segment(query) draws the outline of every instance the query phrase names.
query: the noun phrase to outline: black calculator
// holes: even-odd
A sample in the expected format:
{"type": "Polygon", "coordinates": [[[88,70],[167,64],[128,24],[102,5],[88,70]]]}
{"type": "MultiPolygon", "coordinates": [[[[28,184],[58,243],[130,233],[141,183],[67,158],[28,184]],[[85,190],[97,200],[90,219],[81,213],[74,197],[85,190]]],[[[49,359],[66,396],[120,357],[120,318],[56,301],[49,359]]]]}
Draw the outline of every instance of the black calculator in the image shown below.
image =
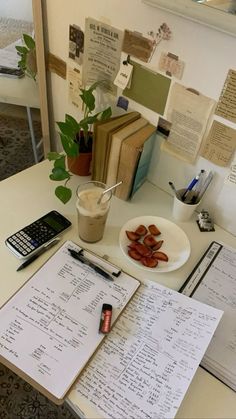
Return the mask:
{"type": "Polygon", "coordinates": [[[37,220],[30,224],[26,226],[17,232],[6,239],[5,243],[10,250],[19,258],[26,258],[36,253],[45,245],[49,242],[60,233],[70,226],[71,222],[58,212],[53,210],[37,220]]]}

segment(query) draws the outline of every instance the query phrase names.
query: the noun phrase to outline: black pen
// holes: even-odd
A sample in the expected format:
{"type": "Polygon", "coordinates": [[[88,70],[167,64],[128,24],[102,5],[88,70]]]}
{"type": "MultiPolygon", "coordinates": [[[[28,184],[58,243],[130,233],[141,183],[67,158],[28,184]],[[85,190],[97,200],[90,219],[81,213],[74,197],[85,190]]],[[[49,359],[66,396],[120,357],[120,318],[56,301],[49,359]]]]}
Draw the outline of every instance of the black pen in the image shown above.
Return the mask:
{"type": "Polygon", "coordinates": [[[42,254],[55,245],[59,242],[60,238],[55,238],[46,245],[43,247],[35,254],[31,257],[30,257],[21,264],[17,269],[17,271],[19,271],[23,269],[29,265],[35,260],[42,254]]]}
{"type": "Polygon", "coordinates": [[[74,259],[78,260],[82,263],[87,264],[85,265],[89,266],[96,272],[102,276],[106,279],[113,281],[114,279],[110,273],[108,272],[103,268],[102,268],[88,259],[78,252],[72,249],[68,249],[68,250],[70,254],[74,259]]]}

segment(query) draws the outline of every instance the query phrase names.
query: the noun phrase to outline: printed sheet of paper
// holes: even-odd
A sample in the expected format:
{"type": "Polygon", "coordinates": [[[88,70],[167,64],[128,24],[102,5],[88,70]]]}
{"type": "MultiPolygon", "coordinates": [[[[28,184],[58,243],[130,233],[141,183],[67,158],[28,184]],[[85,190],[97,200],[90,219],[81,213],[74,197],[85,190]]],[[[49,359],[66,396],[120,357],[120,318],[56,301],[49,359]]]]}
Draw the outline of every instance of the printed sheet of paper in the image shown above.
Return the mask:
{"type": "Polygon", "coordinates": [[[82,109],[82,101],[80,97],[81,92],[80,89],[82,86],[82,80],[80,71],[78,68],[74,68],[70,67],[67,64],[67,70],[68,90],[68,94],[69,102],[78,108],[82,109]]]}
{"type": "Polygon", "coordinates": [[[224,84],[216,110],[216,115],[218,115],[226,119],[235,123],[236,123],[236,71],[231,69],[228,73],[227,77],[224,84]]]}
{"type": "Polygon", "coordinates": [[[139,289],[116,323],[114,327],[82,374],[72,390],[70,400],[74,400],[75,404],[85,412],[86,406],[94,408],[102,418],[125,419],[142,418],[173,418],[177,411],[223,313],[211,307],[190,299],[177,292],[149,281],[142,285],[139,289]]]}
{"type": "Polygon", "coordinates": [[[25,373],[44,389],[58,399],[62,399],[77,376],[105,336],[98,332],[103,302],[113,305],[112,323],[114,322],[139,285],[139,281],[123,273],[113,282],[105,279],[91,268],[70,256],[68,248],[80,250],[74,243],[67,241],[52,257],[20,290],[0,311],[0,358],[3,363],[7,360],[17,367],[17,371],[25,373]]]}
{"type": "Polygon", "coordinates": [[[112,92],[116,92],[116,88],[113,83],[114,80],[120,68],[120,61],[123,36],[123,32],[120,30],[111,26],[91,18],[86,18],[85,33],[84,55],[83,72],[83,83],[86,85],[90,85],[99,80],[107,80],[109,87],[108,89],[112,92]]]}
{"type": "Polygon", "coordinates": [[[236,160],[234,160],[231,165],[230,169],[230,173],[228,175],[225,180],[225,183],[236,186],[236,160]]]}
{"type": "Polygon", "coordinates": [[[201,154],[204,158],[219,166],[224,166],[222,167],[228,166],[232,158],[234,152],[236,148],[236,130],[229,127],[215,120],[214,120],[206,141],[206,143],[201,154]]]}
{"type": "Polygon", "coordinates": [[[208,370],[236,390],[236,365],[235,361],[236,351],[236,329],[235,325],[236,305],[236,250],[230,247],[225,245],[220,251],[210,268],[206,272],[204,276],[193,295],[193,298],[224,311],[224,314],[220,323],[208,348],[201,364],[208,370]]]}
{"type": "Polygon", "coordinates": [[[162,149],[180,159],[190,163],[194,163],[199,151],[210,117],[213,113],[215,102],[214,100],[179,84],[175,83],[172,88],[170,95],[169,104],[167,112],[167,118],[172,124],[168,140],[162,144],[162,149]]]}

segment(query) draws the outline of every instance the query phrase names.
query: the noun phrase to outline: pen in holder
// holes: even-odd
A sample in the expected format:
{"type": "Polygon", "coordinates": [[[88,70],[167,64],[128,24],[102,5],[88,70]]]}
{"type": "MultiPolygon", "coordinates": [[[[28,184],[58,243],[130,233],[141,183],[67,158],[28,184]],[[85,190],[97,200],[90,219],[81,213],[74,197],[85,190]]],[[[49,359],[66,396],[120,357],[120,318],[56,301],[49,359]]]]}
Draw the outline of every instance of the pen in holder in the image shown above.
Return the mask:
{"type": "Polygon", "coordinates": [[[202,201],[198,201],[197,203],[191,203],[191,199],[187,200],[184,203],[181,198],[186,190],[187,189],[179,189],[175,195],[174,197],[173,208],[173,217],[178,221],[188,221],[192,216],[194,212],[200,203],[202,201]]]}

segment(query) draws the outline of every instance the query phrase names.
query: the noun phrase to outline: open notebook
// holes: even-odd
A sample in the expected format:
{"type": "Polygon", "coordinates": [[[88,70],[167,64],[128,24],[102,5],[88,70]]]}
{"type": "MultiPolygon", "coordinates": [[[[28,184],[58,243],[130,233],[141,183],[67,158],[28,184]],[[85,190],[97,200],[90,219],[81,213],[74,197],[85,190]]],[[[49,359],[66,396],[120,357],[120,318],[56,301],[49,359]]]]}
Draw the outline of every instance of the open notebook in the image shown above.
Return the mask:
{"type": "Polygon", "coordinates": [[[151,417],[174,417],[216,328],[223,312],[150,281],[146,281],[141,285],[137,279],[123,272],[119,273],[119,269],[86,250],[85,255],[115,276],[113,281],[107,280],[97,273],[90,267],[71,257],[68,249],[80,250],[75,243],[67,241],[47,262],[3,307],[0,312],[0,360],[58,404],[64,398],[74,381],[79,377],[69,396],[74,408],[85,412],[89,407],[96,408],[96,413],[102,417],[110,417],[111,410],[114,418],[151,417]],[[113,326],[111,332],[105,337],[98,332],[102,305],[106,303],[113,305],[113,326]]]}

